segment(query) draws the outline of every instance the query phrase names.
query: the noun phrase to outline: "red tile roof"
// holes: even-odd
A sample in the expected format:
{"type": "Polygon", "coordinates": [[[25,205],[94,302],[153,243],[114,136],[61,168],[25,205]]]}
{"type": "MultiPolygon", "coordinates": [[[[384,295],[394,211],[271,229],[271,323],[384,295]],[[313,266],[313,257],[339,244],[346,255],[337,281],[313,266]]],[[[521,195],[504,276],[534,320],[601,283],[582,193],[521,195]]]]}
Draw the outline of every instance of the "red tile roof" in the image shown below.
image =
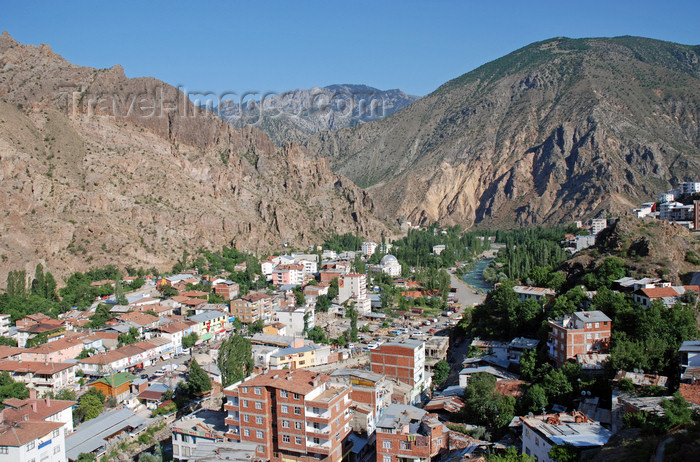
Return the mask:
{"type": "Polygon", "coordinates": [[[243,383],[242,386],[254,386],[269,387],[303,395],[307,394],[325,382],[329,381],[330,376],[315,372],[303,370],[276,370],[255,377],[243,383]],[[317,384],[313,385],[315,379],[317,384]]]}
{"type": "Polygon", "coordinates": [[[639,291],[644,294],[646,297],[651,298],[676,297],[680,296],[676,291],[676,290],[671,287],[656,287],[652,288],[643,288],[639,291]]]}
{"type": "Polygon", "coordinates": [[[43,375],[52,375],[63,370],[65,370],[75,366],[75,364],[69,363],[44,362],[26,361],[20,361],[6,360],[0,362],[0,371],[17,372],[30,372],[43,375]]]}
{"type": "Polygon", "coordinates": [[[697,383],[691,384],[681,383],[679,389],[680,393],[686,401],[700,406],[700,382],[697,383]]]}
{"type": "Polygon", "coordinates": [[[53,431],[61,428],[65,424],[58,422],[34,421],[19,421],[10,425],[4,424],[0,425],[0,446],[18,447],[45,436],[53,431]]]}

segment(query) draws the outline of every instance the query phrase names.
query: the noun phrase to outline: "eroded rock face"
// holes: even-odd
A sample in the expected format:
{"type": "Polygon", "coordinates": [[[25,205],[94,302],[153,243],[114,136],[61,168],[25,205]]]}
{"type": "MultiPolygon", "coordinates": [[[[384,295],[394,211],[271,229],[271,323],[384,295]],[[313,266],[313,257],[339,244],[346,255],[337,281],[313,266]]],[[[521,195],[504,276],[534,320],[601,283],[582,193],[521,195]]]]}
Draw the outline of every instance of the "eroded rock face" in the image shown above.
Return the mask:
{"type": "Polygon", "coordinates": [[[0,252],[4,258],[0,279],[4,283],[7,270],[24,268],[31,272],[39,260],[58,275],[102,264],[169,267],[183,249],[218,248],[225,244],[252,251],[280,250],[282,243],[300,247],[321,241],[330,233],[352,232],[377,238],[390,230],[372,214],[375,206],[371,198],[351,181],[332,172],[327,161],[309,154],[295,144],[278,147],[262,132],[254,128],[234,129],[213,115],[200,112],[174,88],[154,79],[127,79],[119,66],[104,70],[74,66],[47,48],[21,45],[5,33],[0,39],[0,185],[5,202],[0,235],[0,252]]]}
{"type": "Polygon", "coordinates": [[[384,200],[376,202],[380,213],[387,217],[404,216],[417,223],[437,221],[465,225],[504,226],[565,223],[595,215],[602,211],[619,212],[649,200],[678,182],[700,177],[700,136],[699,123],[700,79],[699,48],[632,37],[609,39],[555,39],[530,45],[443,85],[438,90],[386,119],[351,128],[317,134],[306,143],[310,150],[330,159],[332,168],[384,200]]]}

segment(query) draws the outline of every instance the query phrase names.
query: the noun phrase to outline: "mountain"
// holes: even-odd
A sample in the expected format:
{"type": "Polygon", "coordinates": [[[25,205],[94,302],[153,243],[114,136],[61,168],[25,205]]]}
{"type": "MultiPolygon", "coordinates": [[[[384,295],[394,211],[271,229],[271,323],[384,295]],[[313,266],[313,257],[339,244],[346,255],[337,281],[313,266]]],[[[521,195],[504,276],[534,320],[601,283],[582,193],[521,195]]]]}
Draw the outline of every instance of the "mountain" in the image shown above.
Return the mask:
{"type": "Polygon", "coordinates": [[[252,125],[262,130],[279,146],[287,142],[301,143],[319,131],[340,129],[383,118],[415,102],[420,97],[409,95],[398,89],[384,91],[364,85],[343,84],[324,87],[290,91],[282,94],[275,94],[263,97],[261,106],[260,100],[245,100],[241,106],[240,101],[224,100],[215,110],[223,119],[240,128],[252,125]]]}
{"type": "Polygon", "coordinates": [[[407,217],[412,223],[440,222],[464,225],[501,226],[566,223],[604,213],[623,211],[652,198],[683,180],[700,180],[700,46],[689,46],[636,37],[578,39],[558,38],[534,43],[454,79],[408,107],[382,120],[336,131],[317,133],[305,144],[311,151],[328,158],[334,171],[348,177],[383,201],[376,204],[385,217],[407,217]]]}
{"type": "Polygon", "coordinates": [[[388,228],[373,216],[374,204],[369,196],[350,181],[331,172],[328,162],[291,143],[279,148],[261,131],[253,127],[236,130],[220,119],[195,107],[182,92],[153,78],[127,78],[119,65],[105,70],[72,65],[47,46],[21,45],[4,32],[0,39],[0,189],[5,205],[0,231],[1,281],[9,269],[26,269],[32,273],[39,260],[56,275],[109,263],[166,268],[186,249],[218,249],[223,245],[235,245],[238,249],[253,251],[279,250],[284,243],[298,247],[319,242],[328,234],[350,232],[378,237],[388,228]]]}

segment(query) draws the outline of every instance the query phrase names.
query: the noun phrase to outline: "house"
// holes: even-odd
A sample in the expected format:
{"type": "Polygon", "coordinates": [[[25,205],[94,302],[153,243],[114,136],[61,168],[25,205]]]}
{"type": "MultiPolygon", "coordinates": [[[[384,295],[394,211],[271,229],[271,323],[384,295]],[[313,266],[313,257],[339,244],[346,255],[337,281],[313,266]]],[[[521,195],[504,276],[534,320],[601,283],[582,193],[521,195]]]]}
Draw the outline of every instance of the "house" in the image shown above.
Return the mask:
{"type": "Polygon", "coordinates": [[[136,312],[131,312],[119,316],[118,319],[124,323],[128,324],[131,327],[136,327],[138,330],[141,337],[145,331],[156,328],[159,324],[159,318],[148,313],[136,312]]]}
{"type": "Polygon", "coordinates": [[[432,253],[435,255],[441,255],[441,254],[446,248],[446,246],[444,245],[434,245],[432,248],[432,253]]]}
{"type": "Polygon", "coordinates": [[[537,301],[543,300],[546,302],[551,298],[556,295],[556,291],[548,288],[535,287],[529,286],[514,286],[513,289],[515,293],[519,295],[521,301],[524,301],[528,299],[533,299],[537,301]]]}
{"type": "Polygon", "coordinates": [[[226,413],[206,409],[199,409],[194,413],[186,416],[172,423],[170,427],[172,435],[173,459],[183,461],[196,460],[193,455],[199,445],[223,441],[227,427],[225,421],[226,413]]]}
{"type": "Polygon", "coordinates": [[[629,372],[620,370],[612,381],[618,384],[620,380],[625,379],[631,381],[636,386],[641,387],[656,386],[666,388],[667,386],[668,377],[654,374],[645,374],[642,372],[629,372]]]}
{"type": "Polygon", "coordinates": [[[539,340],[522,337],[516,337],[508,344],[506,348],[508,361],[512,364],[519,364],[522,353],[536,349],[539,343],[539,340]]]}
{"type": "Polygon", "coordinates": [[[174,321],[158,327],[156,330],[162,338],[166,339],[172,346],[173,354],[181,354],[183,351],[183,347],[182,342],[183,338],[191,334],[197,326],[197,322],[186,320],[181,321],[174,321]]]}
{"type": "Polygon", "coordinates": [[[610,341],[612,320],[600,311],[580,311],[559,319],[549,321],[550,330],[548,343],[549,357],[559,366],[570,359],[575,359],[578,354],[597,353],[607,353],[610,341]]]}
{"type": "Polygon", "coordinates": [[[241,297],[230,302],[230,313],[244,324],[248,324],[260,319],[265,321],[270,319],[273,303],[273,298],[262,292],[253,292],[241,297]]]}
{"type": "Polygon", "coordinates": [[[667,307],[671,307],[680,301],[682,295],[689,291],[693,292],[697,295],[700,291],[700,286],[689,285],[687,286],[670,286],[662,287],[640,288],[634,292],[634,301],[646,307],[650,306],[654,301],[659,300],[667,307]]]}
{"type": "Polygon", "coordinates": [[[310,254],[294,252],[291,255],[295,264],[301,264],[304,266],[303,271],[303,276],[312,276],[318,273],[318,263],[319,259],[317,254],[310,254]]]}
{"type": "Polygon", "coordinates": [[[384,412],[377,424],[376,433],[376,443],[377,461],[386,462],[401,462],[407,460],[432,460],[442,453],[447,451],[449,440],[449,430],[434,414],[430,414],[423,410],[412,406],[392,404],[384,412]]]}
{"type": "Polygon", "coordinates": [[[37,322],[26,322],[28,316],[20,327],[19,323],[23,321],[17,321],[16,327],[17,331],[17,339],[19,347],[24,347],[32,343],[30,340],[36,338],[41,343],[48,342],[59,339],[65,336],[66,329],[64,320],[47,318],[37,322]]]}
{"type": "Polygon", "coordinates": [[[21,418],[14,421],[9,415],[5,416],[5,412],[0,412],[0,459],[4,461],[25,462],[30,462],[39,460],[43,462],[62,462],[66,461],[65,442],[65,436],[62,428],[64,423],[47,421],[40,419],[25,420],[21,418]]]}
{"type": "Polygon", "coordinates": [[[494,376],[497,380],[512,380],[518,378],[514,374],[510,373],[503,369],[489,365],[475,365],[468,367],[466,367],[459,372],[459,387],[465,388],[468,384],[469,380],[473,375],[483,373],[494,376]]]}
{"type": "Polygon", "coordinates": [[[9,314],[0,314],[0,336],[2,336],[7,337],[9,333],[10,327],[10,321],[11,315],[9,314]]]}
{"type": "Polygon", "coordinates": [[[42,392],[57,392],[64,388],[72,386],[76,383],[75,372],[77,366],[73,363],[52,363],[29,361],[23,361],[5,360],[0,362],[0,372],[8,372],[11,377],[16,381],[25,383],[27,387],[35,389],[42,392]]]}
{"type": "Polygon", "coordinates": [[[160,383],[154,383],[139,393],[136,397],[139,401],[143,403],[149,409],[155,409],[162,400],[165,393],[170,389],[167,385],[160,383]]]}
{"type": "Polygon", "coordinates": [[[315,326],[315,312],[313,307],[301,307],[291,306],[285,307],[279,306],[272,311],[272,316],[271,321],[274,323],[280,323],[285,326],[287,335],[298,336],[304,336],[304,333],[315,326]]]}
{"type": "Polygon", "coordinates": [[[22,354],[27,350],[24,348],[15,347],[3,345],[0,345],[0,360],[6,360],[4,359],[13,360],[22,360],[22,354]]]}
{"type": "Polygon", "coordinates": [[[14,421],[26,420],[39,421],[55,422],[63,424],[62,433],[66,436],[74,431],[72,409],[76,403],[75,401],[61,400],[56,400],[49,397],[42,399],[37,399],[36,390],[32,389],[28,399],[9,398],[3,401],[5,408],[3,412],[6,419],[14,421]]]}
{"type": "Polygon", "coordinates": [[[598,423],[591,420],[581,412],[575,411],[570,414],[561,413],[545,415],[521,417],[522,425],[522,452],[538,461],[550,462],[549,452],[554,445],[570,444],[578,449],[589,449],[601,447],[606,443],[612,435],[611,431],[603,427],[598,423]]]}
{"type": "Polygon", "coordinates": [[[690,369],[695,369],[700,368],[700,341],[684,341],[679,349],[681,366],[681,374],[683,375],[690,369]]]}
{"type": "Polygon", "coordinates": [[[412,390],[410,397],[410,402],[417,402],[424,389],[429,388],[430,380],[425,371],[425,342],[414,340],[403,340],[401,341],[384,343],[377,348],[370,351],[370,357],[371,371],[388,377],[395,378],[411,386],[412,390]]]}
{"type": "Polygon", "coordinates": [[[371,300],[367,297],[366,282],[366,275],[362,274],[347,274],[339,277],[338,282],[338,303],[342,304],[346,302],[353,305],[360,315],[371,312],[371,300]]]}
{"type": "Polygon", "coordinates": [[[137,378],[128,372],[120,372],[99,379],[93,382],[88,384],[89,387],[94,388],[102,392],[106,396],[110,396],[114,397],[119,401],[123,400],[126,396],[130,394],[130,383],[137,378]]]}
{"type": "Polygon", "coordinates": [[[228,427],[226,437],[231,440],[257,444],[256,457],[263,460],[282,460],[288,458],[293,460],[339,462],[347,457],[351,449],[348,437],[351,432],[350,389],[332,384],[329,376],[304,370],[278,370],[252,377],[223,389],[227,400],[224,407],[228,414],[225,421],[228,427]]]}
{"type": "Polygon", "coordinates": [[[269,365],[270,369],[282,369],[286,368],[293,369],[300,369],[328,363],[328,359],[330,355],[330,345],[317,345],[312,342],[299,347],[291,347],[278,349],[270,355],[270,361],[269,365]],[[325,356],[325,360],[320,359],[325,356]]]}
{"type": "Polygon", "coordinates": [[[295,263],[293,264],[289,264],[279,265],[273,270],[272,279],[273,284],[278,286],[289,285],[298,286],[304,284],[304,265],[295,263]]]}
{"type": "Polygon", "coordinates": [[[446,359],[449,346],[449,337],[431,336],[425,342],[425,364],[427,373],[432,373],[435,364],[441,360],[446,359]]]}

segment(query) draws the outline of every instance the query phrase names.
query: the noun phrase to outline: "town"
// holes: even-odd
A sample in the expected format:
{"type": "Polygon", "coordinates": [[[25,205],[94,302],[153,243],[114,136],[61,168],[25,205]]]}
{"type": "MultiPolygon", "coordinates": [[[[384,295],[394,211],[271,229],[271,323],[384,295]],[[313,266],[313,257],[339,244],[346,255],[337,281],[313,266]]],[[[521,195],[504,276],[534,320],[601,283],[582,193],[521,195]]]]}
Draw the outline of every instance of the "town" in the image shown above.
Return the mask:
{"type": "MultiPolygon", "coordinates": [[[[538,460],[572,460],[582,453],[599,450],[616,434],[636,424],[668,430],[700,407],[700,344],[697,340],[697,300],[700,272],[693,272],[685,285],[660,276],[637,278],[613,255],[573,286],[556,266],[573,254],[571,245],[583,240],[563,228],[490,233],[449,228],[412,226],[404,238],[391,243],[363,241],[354,235],[334,236],[320,246],[258,258],[231,248],[183,255],[168,275],[142,268],[102,268],[71,275],[59,291],[54,277],[39,265],[32,277],[19,270],[10,272],[0,320],[0,392],[3,400],[0,457],[24,460],[78,461],[126,459],[321,461],[487,460],[523,454],[538,460]],[[484,258],[489,262],[483,276],[496,284],[487,294],[463,281],[484,258]]],[[[618,222],[639,218],[591,221],[592,246],[618,222]]]]}

